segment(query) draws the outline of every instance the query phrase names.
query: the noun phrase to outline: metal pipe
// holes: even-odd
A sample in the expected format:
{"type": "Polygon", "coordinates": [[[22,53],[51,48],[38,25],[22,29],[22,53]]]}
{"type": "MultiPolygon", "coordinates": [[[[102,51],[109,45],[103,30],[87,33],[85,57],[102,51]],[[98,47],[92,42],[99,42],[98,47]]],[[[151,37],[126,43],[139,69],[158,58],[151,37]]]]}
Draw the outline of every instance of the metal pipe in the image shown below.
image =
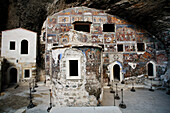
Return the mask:
{"type": "Polygon", "coordinates": [[[111,89],[110,93],[115,93],[115,91],[113,89],[113,81],[112,79],[111,89]]]}
{"type": "Polygon", "coordinates": [[[116,94],[115,99],[119,100],[120,98],[118,94],[117,87],[117,83],[116,85],[116,94]]]}
{"type": "Polygon", "coordinates": [[[52,107],[52,103],[51,99],[52,95],[51,89],[49,89],[50,93],[50,107],[47,108],[47,112],[51,112],[50,111],[52,107]]]}
{"type": "Polygon", "coordinates": [[[30,102],[28,106],[26,107],[29,109],[35,107],[35,106],[32,101],[31,89],[32,89],[31,87],[31,83],[29,83],[30,91],[30,96],[29,100],[30,98],[30,102]]]}
{"type": "Polygon", "coordinates": [[[151,80],[151,86],[149,90],[150,91],[154,91],[154,89],[152,87],[152,78],[151,80]]]}
{"type": "Polygon", "coordinates": [[[36,92],[35,88],[34,90],[35,86],[35,82],[33,78],[33,88],[32,92],[36,92]]]}
{"type": "Polygon", "coordinates": [[[114,97],[114,107],[115,105],[115,92],[113,93],[114,97]]]}
{"type": "Polygon", "coordinates": [[[131,91],[134,92],[135,92],[134,85],[133,81],[132,84],[132,86],[131,91]]]}
{"type": "Polygon", "coordinates": [[[123,89],[121,89],[122,99],[121,104],[120,102],[119,107],[125,109],[126,107],[126,105],[123,101],[123,89]]]}

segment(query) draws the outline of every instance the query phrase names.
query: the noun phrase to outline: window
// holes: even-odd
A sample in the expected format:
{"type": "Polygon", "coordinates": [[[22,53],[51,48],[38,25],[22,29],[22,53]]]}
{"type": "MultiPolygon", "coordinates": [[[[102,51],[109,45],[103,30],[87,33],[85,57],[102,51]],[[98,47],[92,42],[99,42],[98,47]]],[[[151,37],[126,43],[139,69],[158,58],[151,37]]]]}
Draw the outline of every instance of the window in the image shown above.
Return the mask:
{"type": "Polygon", "coordinates": [[[69,60],[69,69],[70,67],[69,71],[69,75],[72,76],[78,76],[78,60],[69,60]]]}
{"type": "Polygon", "coordinates": [[[117,44],[117,48],[118,52],[123,52],[123,44],[119,44],[118,46],[117,44]]]}
{"type": "Polygon", "coordinates": [[[10,41],[10,50],[15,50],[15,42],[14,41],[10,41]]]}
{"type": "Polygon", "coordinates": [[[21,43],[21,54],[28,54],[28,41],[26,40],[22,40],[21,43]]]}
{"type": "Polygon", "coordinates": [[[53,46],[58,46],[58,43],[53,43],[53,46]]]}
{"type": "Polygon", "coordinates": [[[30,76],[30,70],[28,68],[26,71],[25,69],[24,75],[25,73],[25,78],[29,78],[30,76]]]}
{"type": "Polygon", "coordinates": [[[80,21],[72,23],[74,24],[74,30],[87,32],[91,32],[90,31],[91,22],[83,22],[80,21]]]}
{"type": "Polygon", "coordinates": [[[103,24],[103,32],[115,32],[115,25],[113,24],[103,24]]]}
{"type": "Polygon", "coordinates": [[[145,48],[144,43],[137,43],[138,52],[139,51],[145,51],[145,48]]]}
{"type": "Polygon", "coordinates": [[[81,66],[80,61],[80,57],[74,57],[76,58],[71,57],[69,58],[67,58],[66,61],[66,79],[81,79],[81,67],[80,69],[81,66]]]}

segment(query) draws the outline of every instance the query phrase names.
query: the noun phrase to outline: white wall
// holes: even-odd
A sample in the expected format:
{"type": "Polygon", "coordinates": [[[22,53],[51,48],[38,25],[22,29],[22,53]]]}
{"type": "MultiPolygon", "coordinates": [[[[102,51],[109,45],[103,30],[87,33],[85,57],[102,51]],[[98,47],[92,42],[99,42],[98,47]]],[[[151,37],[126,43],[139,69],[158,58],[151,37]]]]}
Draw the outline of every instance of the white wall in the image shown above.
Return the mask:
{"type": "Polygon", "coordinates": [[[37,40],[36,42],[37,38],[37,33],[24,29],[20,28],[16,28],[18,29],[14,29],[5,31],[2,32],[1,51],[1,56],[6,58],[10,61],[15,63],[17,59],[18,61],[18,62],[22,63],[23,62],[27,62],[31,63],[29,62],[35,63],[36,61],[36,51],[37,47],[36,49],[37,40]],[[21,41],[24,40],[24,39],[28,41],[28,54],[21,54],[21,41]],[[10,41],[15,41],[15,50],[10,50],[10,41]]]}

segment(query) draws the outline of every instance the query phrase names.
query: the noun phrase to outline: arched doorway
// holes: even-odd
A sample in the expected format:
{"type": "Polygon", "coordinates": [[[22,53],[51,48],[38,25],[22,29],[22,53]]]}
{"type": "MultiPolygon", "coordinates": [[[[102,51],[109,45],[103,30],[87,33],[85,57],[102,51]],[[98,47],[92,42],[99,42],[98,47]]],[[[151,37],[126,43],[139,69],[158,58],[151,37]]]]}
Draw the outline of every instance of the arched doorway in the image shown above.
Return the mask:
{"type": "Polygon", "coordinates": [[[120,66],[117,64],[116,63],[113,67],[113,71],[114,81],[120,81],[120,66]]]}
{"type": "Polygon", "coordinates": [[[114,62],[107,66],[107,67],[109,71],[109,75],[110,81],[117,82],[122,82],[124,78],[124,77],[122,72],[123,68],[122,64],[118,61],[116,61],[114,62]]]}
{"type": "Polygon", "coordinates": [[[154,76],[153,69],[153,65],[154,64],[150,63],[148,65],[148,76],[154,76]]]}
{"type": "Polygon", "coordinates": [[[154,61],[150,61],[146,64],[146,68],[147,72],[146,73],[150,79],[151,78],[156,77],[156,63],[154,61]]]}
{"type": "Polygon", "coordinates": [[[17,83],[17,69],[15,68],[11,68],[9,73],[10,77],[10,83],[17,83]]]}

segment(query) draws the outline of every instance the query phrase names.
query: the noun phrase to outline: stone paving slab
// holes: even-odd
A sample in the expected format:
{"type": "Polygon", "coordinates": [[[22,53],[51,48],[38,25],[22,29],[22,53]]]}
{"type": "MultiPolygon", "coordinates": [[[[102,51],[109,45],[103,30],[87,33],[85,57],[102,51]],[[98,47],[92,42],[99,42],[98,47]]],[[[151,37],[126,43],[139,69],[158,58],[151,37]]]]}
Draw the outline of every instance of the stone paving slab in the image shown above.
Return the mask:
{"type": "MultiPolygon", "coordinates": [[[[124,90],[124,103],[125,103],[127,108],[125,109],[120,108],[120,109],[122,112],[123,113],[170,113],[170,95],[167,95],[165,90],[156,90],[153,92],[149,91],[149,90],[144,88],[142,89],[136,89],[136,92],[131,92],[129,87],[129,89],[124,90]]],[[[110,89],[104,89],[104,95],[102,103],[103,106],[113,106],[114,103],[113,98],[113,93],[110,93],[110,89]]],[[[116,106],[120,106],[119,105],[121,102],[121,94],[119,89],[118,92],[118,93],[120,97],[120,100],[116,100],[116,106]]]]}
{"type": "MultiPolygon", "coordinates": [[[[132,92],[130,91],[131,87],[131,84],[128,85],[124,86],[125,85],[121,85],[118,89],[118,93],[121,98],[120,88],[124,88],[124,101],[127,107],[128,108],[124,109],[119,108],[119,103],[120,105],[121,100],[116,100],[116,108],[113,105],[113,95],[114,94],[110,93],[110,88],[108,88],[104,89],[104,93],[103,97],[102,106],[98,107],[88,107],[86,110],[86,107],[72,108],[74,107],[65,108],[61,108],[53,107],[51,110],[52,113],[64,113],[65,110],[66,112],[67,113],[119,113],[120,110],[123,113],[170,113],[170,95],[166,95],[166,90],[155,90],[154,92],[150,92],[149,90],[145,88],[146,86],[143,88],[139,88],[144,86],[135,84],[135,86],[136,92],[132,92]],[[119,109],[119,111],[116,111],[116,109],[119,109]],[[111,108],[115,108],[114,110],[111,108]]],[[[48,113],[47,110],[49,106],[49,91],[50,87],[47,87],[43,82],[39,83],[38,82],[39,87],[35,89],[37,90],[34,94],[33,103],[37,106],[31,109],[27,109],[27,107],[29,103],[28,97],[29,95],[29,91],[28,84],[20,86],[16,89],[13,87],[6,90],[3,95],[0,96],[0,113],[13,113],[17,111],[19,109],[25,109],[27,113],[48,113]]],[[[115,86],[114,89],[115,91],[115,86]]]]}

